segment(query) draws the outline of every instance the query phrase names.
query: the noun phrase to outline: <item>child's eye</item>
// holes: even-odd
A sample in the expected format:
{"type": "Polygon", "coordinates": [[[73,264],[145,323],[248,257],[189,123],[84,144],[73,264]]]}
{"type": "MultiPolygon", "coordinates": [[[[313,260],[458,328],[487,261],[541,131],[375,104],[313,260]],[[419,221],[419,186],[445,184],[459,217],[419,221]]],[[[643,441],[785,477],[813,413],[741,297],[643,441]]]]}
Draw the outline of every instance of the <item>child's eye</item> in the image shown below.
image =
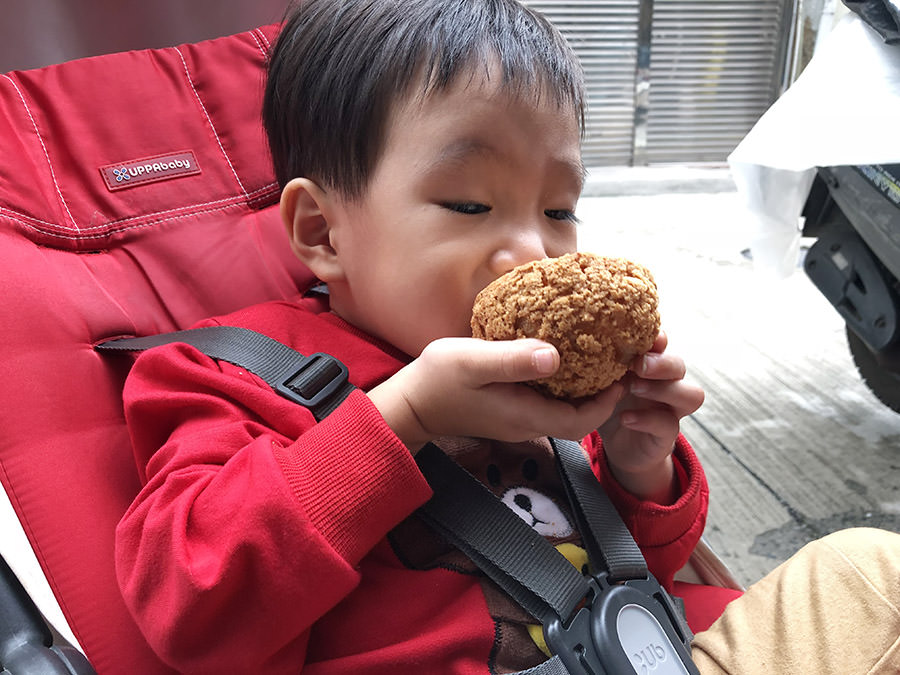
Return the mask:
{"type": "Polygon", "coordinates": [[[444,207],[452,211],[463,214],[471,215],[475,215],[491,211],[491,207],[478,203],[459,203],[449,202],[443,204],[444,207]]]}
{"type": "Polygon", "coordinates": [[[571,222],[576,224],[580,222],[574,212],[566,209],[553,209],[544,211],[545,215],[550,218],[556,220],[571,222]]]}

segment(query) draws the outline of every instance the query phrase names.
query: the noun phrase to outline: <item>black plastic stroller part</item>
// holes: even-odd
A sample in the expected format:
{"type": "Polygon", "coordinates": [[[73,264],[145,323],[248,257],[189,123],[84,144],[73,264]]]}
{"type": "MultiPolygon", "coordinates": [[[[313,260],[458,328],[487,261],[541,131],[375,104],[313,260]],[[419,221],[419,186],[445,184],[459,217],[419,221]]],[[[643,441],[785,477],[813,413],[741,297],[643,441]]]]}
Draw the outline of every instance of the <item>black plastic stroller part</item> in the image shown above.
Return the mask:
{"type": "Polygon", "coordinates": [[[0,669],[0,675],[95,675],[93,668],[79,651],[68,645],[53,645],[53,635],[36,606],[4,559],[0,556],[0,669]]]}
{"type": "Polygon", "coordinates": [[[804,210],[807,219],[804,234],[815,234],[819,239],[809,250],[804,263],[805,272],[845,320],[850,331],[872,351],[873,357],[889,369],[900,370],[897,354],[900,348],[900,288],[897,281],[900,276],[900,165],[862,165],[820,168],[804,210]]]}

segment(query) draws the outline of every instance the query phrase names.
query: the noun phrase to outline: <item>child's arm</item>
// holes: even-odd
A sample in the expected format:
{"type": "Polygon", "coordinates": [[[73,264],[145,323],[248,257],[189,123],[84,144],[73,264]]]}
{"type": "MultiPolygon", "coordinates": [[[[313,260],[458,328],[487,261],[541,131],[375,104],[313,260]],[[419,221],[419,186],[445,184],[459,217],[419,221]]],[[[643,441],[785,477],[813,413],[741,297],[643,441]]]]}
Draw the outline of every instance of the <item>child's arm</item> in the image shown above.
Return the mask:
{"type": "Polygon", "coordinates": [[[704,529],[708,504],[708,487],[700,462],[686,440],[679,432],[680,419],[698,409],[704,398],[702,389],[685,381],[685,364],[679,357],[664,353],[667,345],[666,334],[661,333],[649,354],[636,360],[624,382],[628,390],[612,417],[587,440],[595,472],[619,510],[641,548],[651,570],[664,586],[671,584],[673,575],[688,559],[704,529]]]}
{"type": "Polygon", "coordinates": [[[467,338],[446,338],[430,343],[418,358],[384,383],[369,392],[369,396],[390,426],[414,454],[427,442],[442,436],[472,436],[515,442],[546,436],[580,440],[608,419],[624,390],[622,385],[616,384],[577,405],[545,397],[521,382],[551,375],[559,366],[559,354],[550,344],[531,339],[492,342],[467,338]]]}
{"type": "Polygon", "coordinates": [[[429,498],[431,492],[411,457],[362,391],[354,391],[335,412],[316,425],[309,411],[275,394],[255,376],[224,362],[218,363],[184,345],[170,345],[140,356],[126,385],[126,411],[143,488],[116,531],[116,566],[123,598],[155,651],[180,672],[299,672],[305,660],[310,627],[355,589],[360,579],[359,562],[388,532],[429,498]]]}
{"type": "Polygon", "coordinates": [[[704,530],[708,507],[708,486],[700,461],[683,435],[676,440],[673,461],[679,492],[676,502],[666,505],[638,498],[627,490],[613,477],[599,436],[595,433],[585,440],[594,471],[610,498],[616,506],[643,553],[649,569],[663,585],[670,589],[674,575],[688,560],[704,530]]]}
{"type": "Polygon", "coordinates": [[[680,357],[665,353],[668,338],[661,332],[650,352],[636,360],[625,380],[627,393],[609,420],[598,429],[603,442],[607,463],[612,474],[623,487],[637,497],[662,504],[671,504],[679,497],[679,488],[671,456],[680,430],[680,419],[694,412],[703,404],[704,393],[701,388],[685,381],[685,364],[680,357]]]}

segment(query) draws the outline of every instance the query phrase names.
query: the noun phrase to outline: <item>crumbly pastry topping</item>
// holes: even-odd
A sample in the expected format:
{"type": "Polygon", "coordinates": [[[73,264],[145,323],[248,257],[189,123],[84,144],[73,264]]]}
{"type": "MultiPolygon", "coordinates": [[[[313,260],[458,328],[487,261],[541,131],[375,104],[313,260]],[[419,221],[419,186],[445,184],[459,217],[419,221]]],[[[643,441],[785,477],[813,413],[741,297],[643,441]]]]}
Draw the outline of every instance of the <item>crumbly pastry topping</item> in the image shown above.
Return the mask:
{"type": "Polygon", "coordinates": [[[490,284],[476,297],[471,324],[473,337],[490,340],[537,338],[553,344],[560,352],[561,366],[554,376],[528,383],[556,398],[574,399],[595,394],[622,377],[635,357],[650,350],[659,332],[660,323],[657,288],[650,272],[643,266],[623,258],[613,258],[578,252],[519,266],[490,284]]]}

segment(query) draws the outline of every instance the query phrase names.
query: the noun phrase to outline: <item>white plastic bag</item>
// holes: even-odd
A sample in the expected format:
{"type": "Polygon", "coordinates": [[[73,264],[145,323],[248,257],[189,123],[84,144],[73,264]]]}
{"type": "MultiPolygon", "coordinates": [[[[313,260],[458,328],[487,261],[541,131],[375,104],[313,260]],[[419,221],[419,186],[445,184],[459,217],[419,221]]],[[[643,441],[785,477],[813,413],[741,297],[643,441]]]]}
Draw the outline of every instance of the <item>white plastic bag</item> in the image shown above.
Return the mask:
{"type": "Polygon", "coordinates": [[[756,268],[784,277],[795,269],[800,239],[800,215],[818,166],[900,163],[900,134],[897,129],[900,118],[900,47],[885,44],[879,35],[854,13],[843,18],[823,43],[798,79],[763,115],[728,158],[733,177],[746,207],[751,235],[751,248],[756,268]]]}

